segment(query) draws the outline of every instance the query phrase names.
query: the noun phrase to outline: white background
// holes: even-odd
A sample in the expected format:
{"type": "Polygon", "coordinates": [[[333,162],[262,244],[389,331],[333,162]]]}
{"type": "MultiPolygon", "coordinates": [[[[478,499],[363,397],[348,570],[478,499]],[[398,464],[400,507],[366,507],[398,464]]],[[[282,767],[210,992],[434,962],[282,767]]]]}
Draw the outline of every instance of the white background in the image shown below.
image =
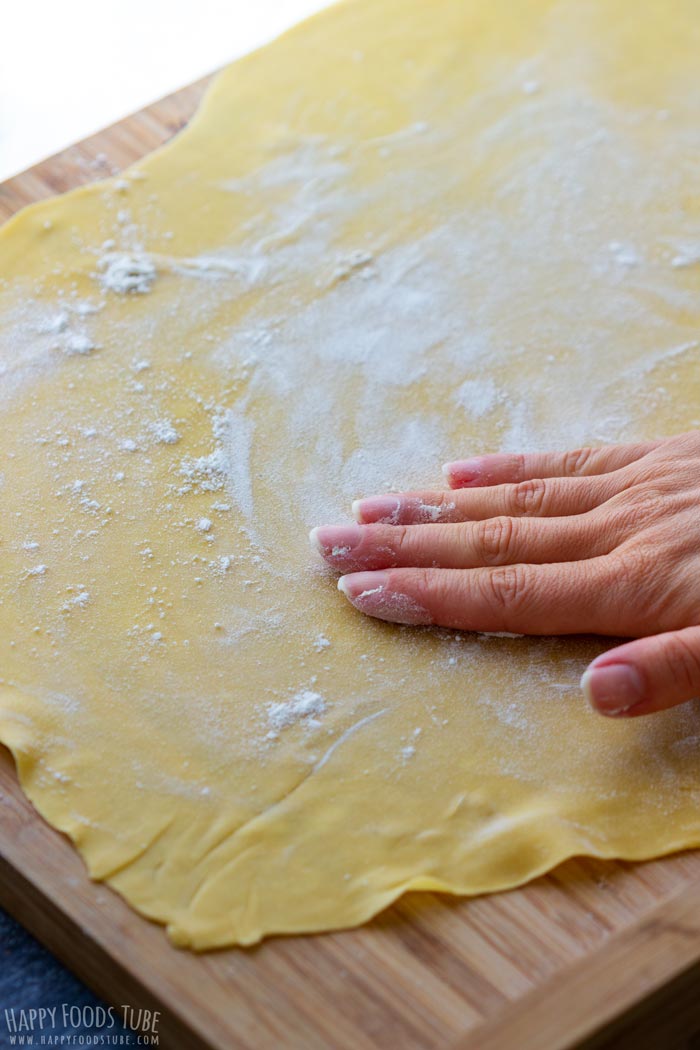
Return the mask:
{"type": "Polygon", "coordinates": [[[202,76],[273,38],[285,29],[325,5],[329,0],[118,0],[17,0],[3,9],[2,58],[0,62],[0,181],[132,112],[202,76]]]}

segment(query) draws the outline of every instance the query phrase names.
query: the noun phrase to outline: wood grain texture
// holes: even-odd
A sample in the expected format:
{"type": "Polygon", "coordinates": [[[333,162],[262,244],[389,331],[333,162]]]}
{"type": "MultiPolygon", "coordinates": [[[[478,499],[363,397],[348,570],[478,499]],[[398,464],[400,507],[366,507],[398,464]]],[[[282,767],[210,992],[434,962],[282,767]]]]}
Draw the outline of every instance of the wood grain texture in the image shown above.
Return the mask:
{"type": "Polygon", "coordinates": [[[148,107],[45,160],[28,170],[0,184],[0,224],[26,205],[117,173],[166,142],[183,128],[195,110],[212,78],[208,76],[157,102],[148,107]]]}
{"type": "MultiPolygon", "coordinates": [[[[403,1050],[561,1050],[576,1046],[665,1050],[686,1045],[691,1033],[700,1027],[700,853],[689,853],[640,865],[575,859],[521,890],[472,900],[412,893],[361,929],[312,937],[277,938],[253,949],[194,955],[171,948],[160,928],[141,918],[107,887],[91,883],[72,845],[39,817],[19,789],[11,756],[0,747],[0,902],[106,1000],[161,1010],[161,1045],[169,1050],[371,1050],[399,1047],[403,1050]]],[[[205,79],[44,162],[0,186],[0,220],[29,203],[119,171],[163,143],[183,126],[205,90],[205,79]]]]}

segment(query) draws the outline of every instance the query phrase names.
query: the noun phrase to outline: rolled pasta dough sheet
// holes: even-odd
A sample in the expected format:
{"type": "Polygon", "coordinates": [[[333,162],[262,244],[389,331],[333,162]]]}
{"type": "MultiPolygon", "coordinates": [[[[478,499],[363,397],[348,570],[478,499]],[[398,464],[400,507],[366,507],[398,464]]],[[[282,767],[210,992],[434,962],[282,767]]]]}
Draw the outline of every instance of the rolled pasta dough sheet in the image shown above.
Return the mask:
{"type": "Polygon", "coordinates": [[[393,489],[436,486],[442,460],[497,449],[545,448],[662,435],[698,425],[700,273],[698,22],[695,0],[528,0],[357,0],[334,7],[220,74],[191,126],[172,143],[123,175],[28,208],[0,233],[0,505],[0,737],[14,752],[23,788],[44,817],[71,837],[95,879],[104,880],[145,916],[164,924],[174,943],[198,949],[255,942],[266,935],[358,925],[410,889],[475,894],[516,886],[574,854],[641,859],[700,843],[699,709],[695,703],[650,719],[611,723],[586,710],[577,683],[586,663],[607,644],[599,640],[489,637],[390,625],[362,618],[344,601],[307,547],[311,525],[346,520],[353,497],[393,489]]]}

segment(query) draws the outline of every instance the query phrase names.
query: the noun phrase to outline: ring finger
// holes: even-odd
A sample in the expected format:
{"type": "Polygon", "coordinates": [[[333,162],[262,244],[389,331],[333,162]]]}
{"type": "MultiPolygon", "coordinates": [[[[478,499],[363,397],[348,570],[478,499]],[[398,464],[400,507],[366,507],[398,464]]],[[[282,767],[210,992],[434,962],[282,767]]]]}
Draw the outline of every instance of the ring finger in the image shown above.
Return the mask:
{"type": "Polygon", "coordinates": [[[612,473],[589,477],[529,479],[519,483],[445,491],[410,492],[371,497],[353,502],[353,513],[360,524],[380,523],[392,525],[449,522],[477,521],[502,515],[517,517],[556,517],[582,514],[600,505],[624,489],[631,482],[628,469],[621,469],[612,473]]]}

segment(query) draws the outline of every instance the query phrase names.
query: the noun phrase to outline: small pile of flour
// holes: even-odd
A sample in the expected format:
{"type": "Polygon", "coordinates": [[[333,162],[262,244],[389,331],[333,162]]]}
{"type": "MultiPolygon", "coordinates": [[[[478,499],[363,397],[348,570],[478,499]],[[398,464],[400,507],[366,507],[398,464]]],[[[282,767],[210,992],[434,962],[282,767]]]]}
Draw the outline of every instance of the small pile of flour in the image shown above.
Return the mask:
{"type": "Polygon", "coordinates": [[[149,429],[155,441],[160,444],[176,444],[180,439],[180,435],[171,421],[167,419],[160,419],[149,424],[149,429]]]}
{"type": "Polygon", "coordinates": [[[87,355],[96,349],[96,345],[90,337],[83,333],[70,333],[65,339],[62,346],[65,353],[73,355],[87,355]]]}
{"type": "MultiPolygon", "coordinates": [[[[85,331],[77,331],[72,328],[70,316],[66,309],[61,309],[39,322],[34,330],[41,335],[56,337],[52,345],[52,349],[64,352],[69,355],[87,355],[97,348],[96,343],[85,331]]],[[[96,312],[99,308],[86,303],[68,304],[71,311],[83,317],[92,312],[96,312]]]]}
{"type": "Polygon", "coordinates": [[[643,261],[640,255],[635,248],[627,244],[617,241],[612,241],[607,244],[615,262],[621,266],[627,268],[633,268],[639,266],[643,261]]]}
{"type": "Polygon", "coordinates": [[[187,481],[178,491],[182,494],[192,491],[199,492],[215,492],[226,488],[241,513],[250,521],[253,515],[252,479],[250,465],[253,423],[245,414],[244,405],[234,409],[216,412],[212,422],[212,427],[215,444],[213,450],[207,455],[195,458],[187,457],[181,461],[179,472],[187,481]]]}
{"type": "Polygon", "coordinates": [[[104,289],[120,294],[144,294],[149,292],[157,276],[157,270],[151,259],[147,256],[142,254],[115,252],[110,251],[102,255],[98,262],[98,268],[101,272],[98,279],[104,289]]]}
{"type": "Polygon", "coordinates": [[[186,484],[180,488],[180,492],[185,493],[190,491],[209,492],[220,491],[224,486],[228,461],[225,451],[221,446],[217,446],[210,454],[197,458],[187,457],[181,461],[179,473],[186,479],[186,484]]]}
{"type": "Polygon", "coordinates": [[[267,709],[269,723],[272,730],[277,732],[303,720],[312,725],[317,724],[318,717],[323,714],[326,708],[325,702],[319,693],[308,690],[301,690],[290,701],[270,703],[267,709]]]}
{"type": "Polygon", "coordinates": [[[46,574],[47,570],[47,566],[44,564],[40,564],[26,571],[26,576],[31,577],[42,576],[46,574]]]}
{"type": "Polygon", "coordinates": [[[90,601],[90,595],[88,591],[83,590],[67,601],[63,607],[64,611],[69,611],[73,608],[85,609],[88,605],[90,601]]]}
{"type": "Polygon", "coordinates": [[[339,260],[333,272],[333,281],[343,281],[357,272],[365,281],[371,279],[377,272],[374,264],[374,256],[372,252],[361,249],[357,249],[339,260]]]}
{"type": "Polygon", "coordinates": [[[700,245],[696,244],[690,245],[686,243],[671,260],[671,266],[675,269],[679,269],[686,268],[700,264],[700,245]]]}

